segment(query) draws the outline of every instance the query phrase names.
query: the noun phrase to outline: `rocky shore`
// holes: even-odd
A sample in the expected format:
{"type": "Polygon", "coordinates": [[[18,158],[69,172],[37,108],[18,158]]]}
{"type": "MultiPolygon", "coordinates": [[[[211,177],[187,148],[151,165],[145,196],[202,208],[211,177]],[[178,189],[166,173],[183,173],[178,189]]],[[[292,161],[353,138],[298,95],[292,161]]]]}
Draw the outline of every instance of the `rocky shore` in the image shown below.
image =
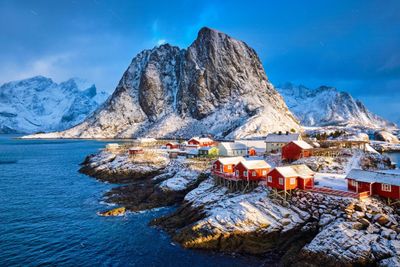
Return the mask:
{"type": "Polygon", "coordinates": [[[398,209],[394,209],[378,199],[370,199],[361,202],[355,199],[336,197],[301,191],[294,192],[291,197],[285,201],[272,197],[268,189],[261,185],[250,192],[230,192],[224,187],[215,185],[213,178],[207,172],[207,162],[184,159],[170,159],[160,154],[149,161],[145,156],[132,158],[122,153],[115,154],[103,151],[97,154],[89,156],[82,164],[81,172],[85,173],[104,181],[124,184],[113,189],[105,195],[106,201],[115,203],[132,211],[145,210],[163,206],[178,205],[177,209],[170,214],[153,220],[150,225],[159,227],[169,233],[174,241],[186,248],[212,250],[227,253],[239,253],[257,255],[265,259],[265,265],[274,264],[289,266],[344,266],[361,265],[400,266],[400,233],[398,209]]]}

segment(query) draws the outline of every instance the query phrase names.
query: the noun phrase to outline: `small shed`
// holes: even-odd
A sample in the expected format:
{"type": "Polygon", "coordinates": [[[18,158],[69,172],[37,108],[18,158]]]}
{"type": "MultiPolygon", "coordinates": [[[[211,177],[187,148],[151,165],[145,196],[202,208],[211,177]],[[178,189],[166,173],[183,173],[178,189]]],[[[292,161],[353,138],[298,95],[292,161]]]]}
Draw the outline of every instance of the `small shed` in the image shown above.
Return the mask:
{"type": "Polygon", "coordinates": [[[376,195],[387,198],[394,199],[400,199],[400,170],[387,170],[367,171],[359,169],[352,169],[346,177],[348,184],[348,190],[359,193],[366,192],[370,195],[376,195]]]}
{"type": "Polygon", "coordinates": [[[234,168],[236,177],[243,180],[251,181],[255,181],[264,179],[267,177],[267,173],[270,171],[271,167],[265,160],[243,160],[238,163],[234,168]]]}
{"type": "Polygon", "coordinates": [[[199,151],[198,149],[190,149],[186,151],[186,158],[193,158],[198,157],[199,151]]]}
{"type": "Polygon", "coordinates": [[[304,157],[308,157],[312,156],[312,151],[313,147],[309,144],[304,141],[300,140],[301,141],[292,141],[282,147],[282,157],[281,155],[282,160],[293,161],[297,160],[304,157]]]}

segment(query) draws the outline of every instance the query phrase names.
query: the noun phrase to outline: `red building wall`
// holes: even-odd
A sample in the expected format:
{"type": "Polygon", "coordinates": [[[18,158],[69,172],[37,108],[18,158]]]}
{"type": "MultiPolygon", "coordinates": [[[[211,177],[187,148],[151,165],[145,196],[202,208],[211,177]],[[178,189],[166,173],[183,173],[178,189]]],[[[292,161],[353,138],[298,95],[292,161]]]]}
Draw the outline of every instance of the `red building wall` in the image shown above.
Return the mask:
{"type": "Polygon", "coordinates": [[[235,165],[234,164],[230,164],[224,165],[218,160],[216,161],[215,161],[213,165],[213,169],[216,171],[221,172],[221,165],[222,167],[222,172],[227,173],[234,173],[235,169],[235,165]]]}
{"type": "Polygon", "coordinates": [[[190,139],[188,142],[189,145],[200,145],[200,142],[194,139],[190,139]]]}
{"type": "Polygon", "coordinates": [[[301,189],[312,188],[314,187],[314,179],[313,177],[311,178],[297,178],[298,183],[298,187],[301,189]]]}
{"type": "Polygon", "coordinates": [[[248,155],[251,156],[256,156],[256,150],[254,148],[250,148],[248,151],[248,155]]]}
{"type": "Polygon", "coordinates": [[[178,144],[168,143],[167,142],[166,147],[169,149],[175,149],[179,147],[179,145],[178,144]]]}
{"type": "Polygon", "coordinates": [[[400,191],[398,186],[392,185],[391,186],[391,192],[383,191],[382,188],[382,184],[380,183],[376,183],[372,185],[373,189],[373,194],[375,194],[383,197],[395,199],[400,199],[400,191]]]}
{"type": "Polygon", "coordinates": [[[246,180],[254,181],[258,181],[266,178],[268,173],[270,169],[269,168],[253,169],[247,170],[245,166],[241,163],[240,163],[235,166],[235,174],[237,170],[239,174],[238,178],[246,180]],[[248,171],[248,176],[243,174],[246,171],[248,171]],[[254,176],[253,177],[253,172],[256,172],[256,175],[254,176]],[[265,173],[267,174],[263,175],[263,171],[267,172],[265,173]]]}
{"type": "Polygon", "coordinates": [[[267,177],[270,176],[272,177],[272,182],[269,182],[267,178],[267,185],[273,188],[280,189],[278,190],[283,190],[286,188],[286,190],[289,190],[297,188],[297,177],[283,177],[283,175],[279,173],[276,169],[274,169],[268,173],[267,177]],[[290,179],[293,178],[295,179],[295,184],[293,185],[290,184],[290,179]],[[279,184],[279,178],[283,178],[284,185],[279,184]],[[286,187],[285,186],[286,183],[286,187]]]}
{"type": "Polygon", "coordinates": [[[312,154],[310,150],[304,150],[293,142],[290,142],[282,147],[282,159],[287,160],[297,160],[301,158],[302,157],[310,157],[312,154]]]}

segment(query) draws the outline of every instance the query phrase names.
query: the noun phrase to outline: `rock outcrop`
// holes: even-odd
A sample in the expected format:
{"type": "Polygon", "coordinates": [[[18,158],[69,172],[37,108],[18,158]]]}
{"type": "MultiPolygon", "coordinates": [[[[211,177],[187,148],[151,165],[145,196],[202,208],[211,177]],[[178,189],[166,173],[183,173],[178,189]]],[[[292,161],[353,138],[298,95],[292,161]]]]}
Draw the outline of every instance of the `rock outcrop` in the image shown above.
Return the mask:
{"type": "Polygon", "coordinates": [[[376,131],[374,134],[375,141],[376,140],[386,142],[393,144],[399,144],[400,142],[398,138],[394,135],[391,133],[387,131],[381,130],[383,131],[376,131]]]}
{"type": "Polygon", "coordinates": [[[139,53],[132,61],[119,83],[115,91],[105,104],[92,116],[79,125],[66,131],[47,135],[38,135],[34,137],[65,137],[92,138],[139,137],[143,136],[160,137],[170,137],[177,136],[188,137],[205,133],[213,134],[219,137],[247,137],[261,135],[277,130],[288,131],[299,128],[299,124],[287,107],[282,98],[269,81],[255,51],[243,42],[232,38],[221,32],[203,27],[199,32],[196,40],[185,50],[167,44],[139,53]]]}

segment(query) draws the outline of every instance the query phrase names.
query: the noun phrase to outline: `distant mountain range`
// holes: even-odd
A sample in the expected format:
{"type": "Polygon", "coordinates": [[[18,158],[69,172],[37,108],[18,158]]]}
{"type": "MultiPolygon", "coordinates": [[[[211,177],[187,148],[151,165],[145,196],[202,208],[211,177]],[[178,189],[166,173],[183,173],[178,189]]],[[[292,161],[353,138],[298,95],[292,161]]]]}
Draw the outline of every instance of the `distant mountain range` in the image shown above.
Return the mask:
{"type": "Polygon", "coordinates": [[[311,89],[301,85],[295,85],[288,83],[276,87],[279,92],[280,92],[289,108],[301,122],[305,126],[361,126],[374,128],[395,127],[394,123],[388,121],[369,111],[362,102],[353,98],[349,93],[340,91],[333,87],[321,86],[315,89],[311,89]]]}
{"type": "Polygon", "coordinates": [[[45,131],[55,131],[67,129],[81,122],[101,104],[104,102],[108,95],[103,92],[97,92],[95,85],[88,85],[78,79],[73,79],[57,84],[49,78],[41,76],[38,76],[27,79],[10,82],[3,84],[0,88],[0,133],[33,133],[45,131]]]}
{"type": "Polygon", "coordinates": [[[245,43],[218,31],[208,28],[201,28],[196,39],[186,50],[166,44],[141,52],[134,58],[122,77],[116,89],[104,104],[97,108],[102,101],[96,98],[104,99],[103,94],[98,95],[94,86],[84,90],[78,86],[74,79],[57,85],[48,78],[39,77],[3,85],[0,89],[0,116],[13,122],[8,124],[4,120],[0,121],[3,131],[15,130],[27,132],[57,130],[57,132],[34,136],[40,138],[132,138],[148,136],[153,137],[188,137],[204,134],[212,134],[218,138],[245,138],[263,136],[270,132],[300,130],[300,124],[307,126],[361,126],[374,128],[391,127],[395,125],[370,112],[360,101],[353,99],[351,95],[331,87],[322,86],[316,89],[310,89],[300,85],[285,84],[275,89],[268,79],[256,52],[245,43]],[[7,109],[6,100],[13,109],[7,109]],[[74,125],[68,130],[62,130],[74,125]]]}

